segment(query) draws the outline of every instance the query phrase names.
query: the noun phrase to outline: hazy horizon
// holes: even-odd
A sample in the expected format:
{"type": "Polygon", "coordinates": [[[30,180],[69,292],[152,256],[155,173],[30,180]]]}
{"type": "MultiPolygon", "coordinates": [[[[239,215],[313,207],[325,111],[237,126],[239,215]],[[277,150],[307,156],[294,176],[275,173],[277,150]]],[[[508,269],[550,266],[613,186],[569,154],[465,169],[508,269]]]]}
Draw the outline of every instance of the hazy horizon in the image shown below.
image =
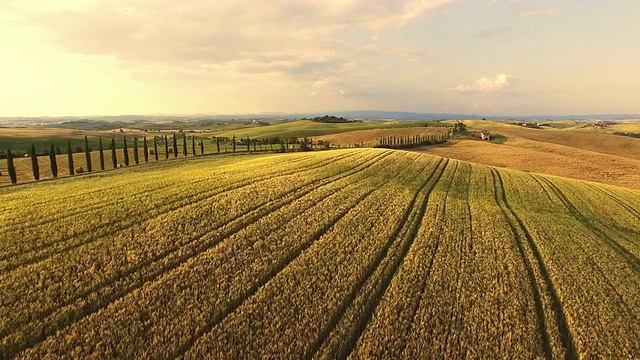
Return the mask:
{"type": "Polygon", "coordinates": [[[500,116],[618,114],[640,114],[640,75],[636,70],[640,52],[635,35],[640,33],[640,25],[635,19],[640,3],[629,1],[574,1],[516,0],[466,1],[444,0],[418,1],[191,1],[183,4],[167,0],[17,1],[11,0],[0,3],[0,45],[4,51],[0,61],[0,117],[59,116],[102,116],[126,114],[181,114],[326,113],[364,109],[428,113],[482,114],[500,116]]]}

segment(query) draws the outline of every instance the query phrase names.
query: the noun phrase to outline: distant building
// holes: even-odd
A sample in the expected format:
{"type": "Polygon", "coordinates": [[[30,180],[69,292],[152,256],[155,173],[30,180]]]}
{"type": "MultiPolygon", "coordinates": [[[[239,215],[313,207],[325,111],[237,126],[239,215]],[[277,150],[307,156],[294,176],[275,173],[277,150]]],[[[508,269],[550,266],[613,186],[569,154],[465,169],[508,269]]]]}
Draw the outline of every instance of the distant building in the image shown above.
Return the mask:
{"type": "Polygon", "coordinates": [[[476,131],[476,136],[477,136],[483,140],[491,140],[491,135],[489,131],[486,130],[476,131]]]}

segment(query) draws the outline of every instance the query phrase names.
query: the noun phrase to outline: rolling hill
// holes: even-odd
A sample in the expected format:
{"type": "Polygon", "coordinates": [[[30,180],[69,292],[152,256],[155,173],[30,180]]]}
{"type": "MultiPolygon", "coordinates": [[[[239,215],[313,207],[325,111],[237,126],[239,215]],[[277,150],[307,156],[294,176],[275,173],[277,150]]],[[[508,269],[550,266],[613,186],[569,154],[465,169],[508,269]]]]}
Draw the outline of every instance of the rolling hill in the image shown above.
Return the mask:
{"type": "Polygon", "coordinates": [[[490,358],[592,357],[623,358],[640,356],[640,297],[640,211],[640,191],[483,165],[413,152],[377,149],[350,149],[322,152],[241,156],[213,156],[0,189],[0,317],[0,352],[2,358],[88,357],[107,358],[368,358],[467,357],[490,358]]]}
{"type": "Polygon", "coordinates": [[[494,135],[494,140],[490,142],[473,139],[456,139],[440,145],[435,145],[421,148],[420,151],[434,155],[488,165],[573,178],[632,188],[640,190],[640,139],[587,130],[571,129],[556,129],[550,128],[534,129],[486,121],[465,121],[469,131],[488,130],[494,135]]]}

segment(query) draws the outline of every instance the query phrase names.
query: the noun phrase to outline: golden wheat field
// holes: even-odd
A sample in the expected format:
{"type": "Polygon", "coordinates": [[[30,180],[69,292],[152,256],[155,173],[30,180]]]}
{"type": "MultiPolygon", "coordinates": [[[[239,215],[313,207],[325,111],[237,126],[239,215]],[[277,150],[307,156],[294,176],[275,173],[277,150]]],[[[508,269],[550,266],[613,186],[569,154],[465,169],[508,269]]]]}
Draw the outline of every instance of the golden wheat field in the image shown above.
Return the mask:
{"type": "Polygon", "coordinates": [[[489,121],[474,121],[463,121],[467,125],[469,130],[480,130],[485,129],[491,132],[505,136],[508,138],[519,138],[527,140],[573,147],[583,150],[611,155],[631,158],[636,160],[640,160],[640,139],[631,137],[614,135],[609,133],[590,130],[562,129],[557,129],[550,127],[543,127],[539,129],[527,128],[508,124],[489,121]]]}
{"type": "Polygon", "coordinates": [[[196,359],[239,358],[560,358],[631,358],[640,356],[640,211],[640,191],[469,163],[415,152],[378,149],[350,149],[306,153],[207,157],[0,189],[0,357],[25,359],[56,358],[196,359]]]}
{"type": "Polygon", "coordinates": [[[465,121],[469,130],[489,129],[495,137],[491,142],[474,139],[451,140],[446,143],[422,147],[418,150],[429,154],[489,165],[603,183],[631,188],[640,189],[640,139],[600,133],[552,129],[534,129],[520,128],[512,125],[481,121],[465,121]]]}

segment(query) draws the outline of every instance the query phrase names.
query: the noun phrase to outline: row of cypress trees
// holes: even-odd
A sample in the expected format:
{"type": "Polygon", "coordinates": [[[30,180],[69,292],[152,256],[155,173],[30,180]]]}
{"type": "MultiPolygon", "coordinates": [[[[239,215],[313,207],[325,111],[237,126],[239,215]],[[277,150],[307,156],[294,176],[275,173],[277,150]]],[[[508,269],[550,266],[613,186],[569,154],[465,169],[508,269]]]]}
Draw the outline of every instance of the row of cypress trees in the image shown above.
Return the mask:
{"type": "MultiPolygon", "coordinates": [[[[36,181],[40,179],[40,170],[35,145],[32,144],[29,150],[31,161],[33,177],[36,181]]],[[[17,184],[17,176],[14,164],[14,157],[9,148],[7,151],[7,164],[10,180],[12,184],[17,184]]],[[[55,179],[58,175],[58,167],[55,148],[53,142],[51,142],[48,156],[50,161],[51,173],[55,179]]],[[[89,144],[87,136],[85,136],[84,141],[85,163],[87,172],[92,172],[91,150],[89,144]]],[[[76,171],[74,164],[73,153],[70,140],[67,143],[67,158],[69,173],[71,175],[75,175],[76,171]]],[[[112,137],[110,146],[112,167],[115,168],[119,167],[116,149],[116,139],[112,137]]],[[[103,143],[101,138],[99,138],[99,160],[100,170],[105,170],[106,166],[105,161],[103,143]]],[[[130,162],[126,135],[123,139],[123,160],[125,166],[129,166],[130,162]]],[[[138,149],[138,138],[134,137],[133,142],[133,161],[137,165],[140,161],[138,149]]],[[[144,161],[148,163],[150,154],[146,137],[143,137],[143,145],[144,161]]],[[[172,152],[175,158],[178,155],[177,135],[173,132],[172,152]]],[[[153,153],[155,161],[159,161],[157,137],[154,137],[153,144],[153,153]]],[[[169,144],[167,135],[164,135],[165,159],[169,159],[169,144]]],[[[187,157],[187,135],[183,136],[183,155],[187,157]]],[[[196,146],[195,137],[192,136],[192,140],[191,149],[194,157],[196,154],[196,146]]],[[[204,154],[204,142],[199,140],[200,151],[201,155],[204,154]]],[[[220,153],[220,146],[218,141],[217,148],[220,153]]],[[[234,152],[235,150],[235,140],[234,142],[234,152]]]]}

